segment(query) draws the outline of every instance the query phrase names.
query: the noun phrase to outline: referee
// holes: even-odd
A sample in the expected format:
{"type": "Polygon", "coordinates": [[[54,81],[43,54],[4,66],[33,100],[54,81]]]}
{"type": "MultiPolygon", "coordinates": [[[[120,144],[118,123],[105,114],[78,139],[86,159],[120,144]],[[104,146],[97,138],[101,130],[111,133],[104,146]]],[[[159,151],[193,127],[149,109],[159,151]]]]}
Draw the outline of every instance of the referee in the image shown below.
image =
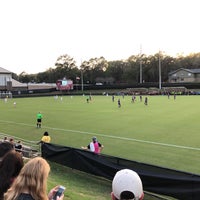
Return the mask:
{"type": "Polygon", "coordinates": [[[43,117],[41,113],[39,111],[37,114],[37,128],[41,128],[42,118],[43,117]]]}

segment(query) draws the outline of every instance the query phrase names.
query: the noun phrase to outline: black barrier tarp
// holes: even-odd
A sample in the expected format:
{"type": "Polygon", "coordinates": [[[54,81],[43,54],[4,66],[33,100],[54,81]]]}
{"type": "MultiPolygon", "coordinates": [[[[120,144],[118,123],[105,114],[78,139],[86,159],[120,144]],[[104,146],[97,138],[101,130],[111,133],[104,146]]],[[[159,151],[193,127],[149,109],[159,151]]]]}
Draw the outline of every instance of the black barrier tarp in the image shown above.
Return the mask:
{"type": "Polygon", "coordinates": [[[42,156],[48,160],[53,161],[62,165],[88,173],[106,178],[112,180],[116,172],[121,169],[126,168],[132,169],[138,173],[143,183],[144,190],[155,193],[170,196],[182,200],[200,200],[200,176],[194,174],[178,171],[160,167],[129,160],[121,158],[104,155],[96,155],[91,152],[79,149],[47,143],[43,143],[41,147],[42,152],[42,156]]]}

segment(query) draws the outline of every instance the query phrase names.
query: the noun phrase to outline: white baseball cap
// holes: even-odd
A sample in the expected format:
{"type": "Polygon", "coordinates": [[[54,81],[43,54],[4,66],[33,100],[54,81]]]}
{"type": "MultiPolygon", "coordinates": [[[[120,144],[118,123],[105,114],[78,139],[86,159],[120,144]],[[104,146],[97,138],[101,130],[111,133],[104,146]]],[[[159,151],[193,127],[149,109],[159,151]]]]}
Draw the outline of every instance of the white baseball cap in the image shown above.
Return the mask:
{"type": "Polygon", "coordinates": [[[143,194],[143,189],[142,182],[138,174],[132,170],[128,169],[123,169],[119,171],[115,174],[115,175],[112,182],[112,189],[114,196],[118,199],[120,199],[121,193],[125,191],[128,191],[133,193],[135,197],[134,199],[139,199],[143,194]]]}

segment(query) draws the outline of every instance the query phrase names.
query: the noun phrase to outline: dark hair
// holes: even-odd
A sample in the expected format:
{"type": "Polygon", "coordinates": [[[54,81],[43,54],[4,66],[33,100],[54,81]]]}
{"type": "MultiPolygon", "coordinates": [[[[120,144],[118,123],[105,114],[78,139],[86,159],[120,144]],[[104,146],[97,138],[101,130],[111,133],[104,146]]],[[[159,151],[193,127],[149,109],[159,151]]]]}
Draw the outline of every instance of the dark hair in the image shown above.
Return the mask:
{"type": "Polygon", "coordinates": [[[13,145],[11,143],[7,142],[0,142],[0,157],[2,157],[9,151],[13,149],[13,145]]]}
{"type": "Polygon", "coordinates": [[[48,136],[49,135],[47,131],[45,133],[44,131],[44,136],[48,136]]]}
{"type": "Polygon", "coordinates": [[[13,181],[13,179],[17,177],[23,166],[24,165],[22,155],[15,151],[16,150],[12,150],[5,154],[5,155],[2,160],[0,164],[0,200],[3,199],[3,195],[8,189],[11,185],[13,181]]]}
{"type": "Polygon", "coordinates": [[[97,140],[98,139],[94,136],[95,137],[92,137],[93,142],[96,142],[97,140]]]}
{"type": "Polygon", "coordinates": [[[120,199],[123,200],[134,199],[135,197],[135,196],[132,192],[128,191],[123,191],[120,195],[120,199]]]}

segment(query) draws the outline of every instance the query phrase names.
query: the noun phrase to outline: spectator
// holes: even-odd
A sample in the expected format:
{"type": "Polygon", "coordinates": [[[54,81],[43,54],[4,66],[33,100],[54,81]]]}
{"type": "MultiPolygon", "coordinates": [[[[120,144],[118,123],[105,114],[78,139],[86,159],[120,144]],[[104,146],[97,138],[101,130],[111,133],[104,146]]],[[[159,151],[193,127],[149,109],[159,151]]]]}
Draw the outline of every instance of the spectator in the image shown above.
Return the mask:
{"type": "Polygon", "coordinates": [[[138,174],[135,172],[129,169],[124,169],[119,171],[118,171],[114,177],[112,183],[112,189],[111,196],[112,200],[135,200],[133,199],[141,200],[144,198],[144,194],[143,189],[142,182],[138,174]]]}
{"type": "MultiPolygon", "coordinates": [[[[53,196],[56,192],[58,190],[59,186],[57,186],[52,189],[51,190],[48,195],[46,194],[47,184],[47,179],[50,171],[50,167],[46,160],[40,157],[35,157],[27,162],[22,169],[10,188],[7,191],[4,195],[4,200],[22,200],[26,199],[31,200],[52,200],[53,196]]],[[[62,193],[61,197],[57,197],[57,200],[63,200],[64,196],[62,193]]]]}
{"type": "Polygon", "coordinates": [[[2,141],[3,142],[9,142],[8,138],[6,137],[8,136],[5,136],[2,141]]]}
{"type": "Polygon", "coordinates": [[[11,185],[14,180],[18,175],[23,166],[24,163],[23,162],[22,156],[17,152],[14,150],[12,150],[5,154],[5,155],[3,158],[1,163],[0,164],[0,200],[4,199],[3,198],[3,195],[8,189],[11,185]]]}
{"type": "Polygon", "coordinates": [[[94,152],[96,154],[100,154],[102,150],[104,147],[101,143],[98,142],[96,137],[94,137],[96,136],[92,137],[92,141],[88,145],[87,147],[82,147],[82,149],[89,150],[92,152],[94,152]]]}
{"type": "Polygon", "coordinates": [[[3,156],[8,152],[11,150],[13,150],[13,145],[11,143],[7,142],[0,142],[0,161],[2,161],[3,156]]]}
{"type": "Polygon", "coordinates": [[[15,146],[15,143],[13,138],[10,138],[9,141],[12,145],[14,149],[15,146]]]}
{"type": "Polygon", "coordinates": [[[48,132],[46,131],[45,131],[42,137],[40,142],[37,144],[42,143],[50,143],[51,139],[51,137],[50,137],[48,132]]]}
{"type": "Polygon", "coordinates": [[[22,145],[21,141],[18,141],[15,145],[15,149],[17,152],[22,153],[22,145]]]}

